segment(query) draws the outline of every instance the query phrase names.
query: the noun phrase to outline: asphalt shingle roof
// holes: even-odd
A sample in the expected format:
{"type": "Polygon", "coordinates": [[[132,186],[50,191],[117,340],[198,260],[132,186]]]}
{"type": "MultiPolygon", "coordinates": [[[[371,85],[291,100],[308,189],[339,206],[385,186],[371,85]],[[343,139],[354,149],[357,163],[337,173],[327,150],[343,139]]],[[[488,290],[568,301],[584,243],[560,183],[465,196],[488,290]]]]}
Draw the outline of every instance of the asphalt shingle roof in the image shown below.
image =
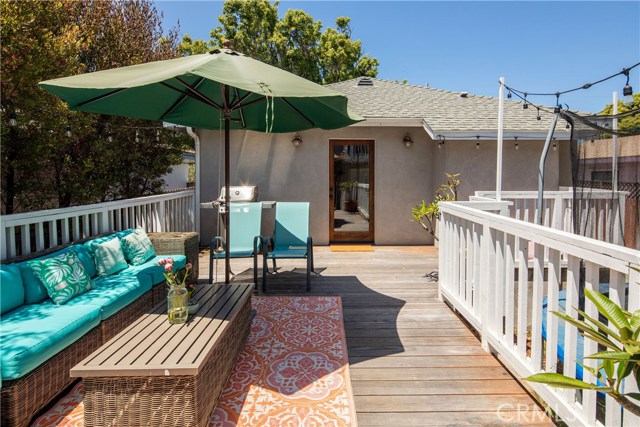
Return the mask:
{"type": "MultiPolygon", "coordinates": [[[[348,105],[350,109],[368,119],[382,118],[393,119],[407,119],[411,118],[424,119],[434,133],[459,132],[467,132],[472,135],[484,133],[496,133],[498,124],[498,98],[468,94],[463,98],[463,92],[452,92],[428,87],[395,82],[374,78],[369,78],[374,85],[364,86],[357,86],[361,78],[346,81],[328,85],[328,87],[348,97],[348,105]]],[[[539,133],[548,131],[552,115],[544,112],[540,112],[541,120],[537,120],[537,109],[532,106],[525,110],[522,102],[505,100],[504,132],[532,132],[539,133]]],[[[557,132],[563,132],[565,121],[558,121],[557,132]]]]}

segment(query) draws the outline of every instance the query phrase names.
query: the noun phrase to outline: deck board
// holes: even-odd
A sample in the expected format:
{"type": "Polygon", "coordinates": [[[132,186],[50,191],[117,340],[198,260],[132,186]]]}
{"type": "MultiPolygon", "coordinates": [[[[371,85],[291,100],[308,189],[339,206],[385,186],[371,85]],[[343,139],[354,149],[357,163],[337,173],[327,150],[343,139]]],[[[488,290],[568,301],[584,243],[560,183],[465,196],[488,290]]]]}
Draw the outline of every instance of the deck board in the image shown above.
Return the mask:
{"type": "MultiPolygon", "coordinates": [[[[445,304],[437,300],[437,284],[429,281],[426,274],[437,269],[438,253],[431,247],[374,247],[374,252],[356,252],[342,253],[330,252],[329,247],[315,247],[315,267],[322,271],[321,276],[312,278],[312,295],[338,295],[342,297],[345,329],[359,427],[400,425],[409,426],[463,426],[500,425],[547,426],[553,425],[544,412],[494,357],[482,350],[479,340],[445,304]]],[[[305,290],[304,260],[279,260],[279,273],[268,277],[268,295],[309,295],[305,290]]],[[[233,259],[231,263],[233,272],[240,273],[235,279],[241,283],[252,279],[251,260],[233,259]]],[[[208,266],[207,253],[203,251],[199,265],[208,266]]],[[[204,267],[201,271],[201,281],[209,275],[204,267]]],[[[219,263],[219,271],[223,271],[223,263],[219,263]]]]}

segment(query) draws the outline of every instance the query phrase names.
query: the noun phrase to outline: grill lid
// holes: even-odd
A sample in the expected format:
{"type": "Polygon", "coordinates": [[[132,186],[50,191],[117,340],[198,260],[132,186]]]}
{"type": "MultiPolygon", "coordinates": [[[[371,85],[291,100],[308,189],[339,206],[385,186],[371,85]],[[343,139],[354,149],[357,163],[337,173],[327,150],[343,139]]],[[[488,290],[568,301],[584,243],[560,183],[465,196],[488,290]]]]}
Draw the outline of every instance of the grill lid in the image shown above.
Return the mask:
{"type": "MultiPolygon", "coordinates": [[[[256,186],[230,186],[230,202],[253,202],[257,200],[258,191],[256,186]]],[[[217,202],[222,203],[225,201],[225,187],[222,187],[217,202]]]]}

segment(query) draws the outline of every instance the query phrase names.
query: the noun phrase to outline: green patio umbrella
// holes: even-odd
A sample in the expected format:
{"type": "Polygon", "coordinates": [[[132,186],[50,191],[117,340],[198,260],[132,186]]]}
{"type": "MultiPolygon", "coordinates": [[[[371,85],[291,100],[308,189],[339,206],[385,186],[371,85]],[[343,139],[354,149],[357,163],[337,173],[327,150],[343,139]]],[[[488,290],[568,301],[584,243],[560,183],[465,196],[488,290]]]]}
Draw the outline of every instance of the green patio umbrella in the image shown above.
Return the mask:
{"type": "MultiPolygon", "coordinates": [[[[292,132],[313,128],[336,129],[361,121],[360,117],[348,111],[346,97],[332,90],[275,67],[268,65],[227,48],[221,48],[208,53],[43,81],[38,85],[68,102],[69,109],[73,110],[151,120],[160,120],[179,125],[225,131],[225,203],[229,204],[230,169],[229,164],[229,130],[248,130],[279,133],[292,132]]],[[[230,238],[230,217],[226,209],[226,243],[230,238]]],[[[225,282],[229,283],[229,250],[225,262],[225,282]]]]}

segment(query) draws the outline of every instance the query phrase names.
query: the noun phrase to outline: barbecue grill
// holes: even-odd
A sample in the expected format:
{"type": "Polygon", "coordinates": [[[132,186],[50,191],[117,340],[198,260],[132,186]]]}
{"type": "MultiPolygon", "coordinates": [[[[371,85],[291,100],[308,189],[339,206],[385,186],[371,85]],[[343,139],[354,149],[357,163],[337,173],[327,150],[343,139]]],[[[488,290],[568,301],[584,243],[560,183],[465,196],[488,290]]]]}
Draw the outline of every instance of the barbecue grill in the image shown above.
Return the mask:
{"type": "MultiPolygon", "coordinates": [[[[258,194],[258,190],[257,186],[230,186],[230,203],[249,202],[253,202],[257,201],[258,194]]],[[[220,194],[217,199],[213,201],[213,205],[218,208],[219,213],[226,213],[225,198],[225,187],[221,187],[220,194]]]]}

